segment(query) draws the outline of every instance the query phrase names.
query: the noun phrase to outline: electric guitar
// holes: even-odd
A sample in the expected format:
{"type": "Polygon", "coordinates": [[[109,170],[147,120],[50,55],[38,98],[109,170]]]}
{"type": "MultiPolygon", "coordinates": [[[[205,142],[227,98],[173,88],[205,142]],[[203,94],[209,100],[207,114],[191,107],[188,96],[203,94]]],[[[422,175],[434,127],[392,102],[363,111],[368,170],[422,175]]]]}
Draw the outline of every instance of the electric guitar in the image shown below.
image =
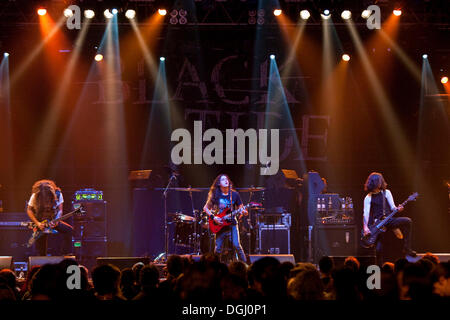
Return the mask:
{"type": "Polygon", "coordinates": [[[217,214],[213,214],[213,215],[209,217],[209,228],[211,232],[215,234],[217,233],[223,228],[232,224],[232,222],[237,215],[239,220],[242,211],[250,207],[260,207],[261,205],[262,204],[252,202],[248,204],[236,210],[232,211],[231,212],[231,208],[227,207],[217,214]],[[223,224],[219,224],[214,221],[214,217],[217,217],[221,219],[222,223],[223,224]]]}
{"type": "MultiPolygon", "coordinates": [[[[398,209],[394,209],[389,215],[384,218],[380,220],[376,218],[374,222],[371,226],[368,226],[370,233],[364,236],[364,230],[361,231],[361,246],[365,248],[370,248],[374,246],[378,238],[381,233],[386,231],[385,225],[391,221],[393,217],[398,211],[398,209]]],[[[400,206],[404,207],[409,201],[415,201],[419,194],[416,192],[410,195],[407,200],[404,201],[400,206]]]]}
{"type": "Polygon", "coordinates": [[[57,233],[53,226],[58,222],[69,218],[74,215],[79,216],[83,215],[87,212],[80,206],[79,208],[58,218],[54,219],[50,221],[46,220],[41,221],[45,226],[43,230],[40,230],[34,222],[22,222],[21,225],[29,228],[33,230],[32,235],[25,246],[30,247],[44,234],[48,234],[57,233]]]}

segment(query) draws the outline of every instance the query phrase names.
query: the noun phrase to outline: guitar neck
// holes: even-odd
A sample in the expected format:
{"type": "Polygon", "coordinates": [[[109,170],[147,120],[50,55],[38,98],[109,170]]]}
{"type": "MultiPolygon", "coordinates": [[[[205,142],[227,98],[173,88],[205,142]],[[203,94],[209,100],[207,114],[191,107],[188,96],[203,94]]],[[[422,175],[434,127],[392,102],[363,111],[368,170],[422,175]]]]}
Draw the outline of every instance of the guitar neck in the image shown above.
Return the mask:
{"type": "Polygon", "coordinates": [[[250,205],[247,205],[243,206],[243,207],[231,212],[229,215],[226,216],[234,217],[237,214],[241,212],[241,211],[245,209],[250,205]]]}
{"type": "MultiPolygon", "coordinates": [[[[398,211],[398,209],[394,209],[381,223],[380,221],[379,227],[383,227],[398,211]]],[[[409,201],[408,198],[407,200],[403,202],[400,206],[404,207],[409,201]]]]}
{"type": "Polygon", "coordinates": [[[52,220],[52,222],[56,222],[67,219],[74,215],[75,213],[79,212],[79,209],[76,210],[71,212],[64,215],[59,218],[52,220]]]}

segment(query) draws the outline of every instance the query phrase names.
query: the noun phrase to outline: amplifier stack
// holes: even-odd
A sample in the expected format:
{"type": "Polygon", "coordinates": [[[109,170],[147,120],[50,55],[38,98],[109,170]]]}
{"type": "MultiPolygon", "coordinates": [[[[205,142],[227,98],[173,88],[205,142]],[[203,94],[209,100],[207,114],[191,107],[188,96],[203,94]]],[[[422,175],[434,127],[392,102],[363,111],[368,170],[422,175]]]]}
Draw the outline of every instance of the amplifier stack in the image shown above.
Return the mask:
{"type": "Polygon", "coordinates": [[[357,231],[354,216],[353,203],[351,197],[341,197],[337,194],[330,194],[321,194],[317,196],[316,215],[315,223],[313,227],[312,245],[313,249],[311,260],[316,263],[324,256],[352,256],[356,255],[357,247],[357,231]]]}
{"type": "Polygon", "coordinates": [[[103,192],[90,189],[83,189],[75,192],[75,199],[72,206],[75,208],[81,205],[87,213],[82,216],[74,218],[74,227],[72,244],[74,253],[80,263],[86,266],[89,270],[95,266],[97,257],[107,256],[107,212],[106,208],[107,202],[103,200],[103,192]]]}

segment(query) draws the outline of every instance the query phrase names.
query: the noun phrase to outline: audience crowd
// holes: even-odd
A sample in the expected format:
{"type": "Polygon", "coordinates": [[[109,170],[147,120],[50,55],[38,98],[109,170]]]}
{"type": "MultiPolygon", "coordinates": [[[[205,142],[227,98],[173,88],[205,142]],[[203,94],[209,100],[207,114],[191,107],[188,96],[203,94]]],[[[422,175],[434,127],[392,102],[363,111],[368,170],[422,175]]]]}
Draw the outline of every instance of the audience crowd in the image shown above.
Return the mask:
{"type": "Polygon", "coordinates": [[[69,266],[78,264],[76,260],[66,259],[57,264],[48,264],[31,268],[25,280],[20,285],[13,270],[6,269],[0,270],[0,300],[5,301],[36,300],[108,300],[119,301],[130,300],[173,301],[177,302],[196,301],[215,303],[222,302],[237,302],[258,303],[275,301],[322,300],[386,300],[390,301],[403,300],[450,300],[450,262],[440,262],[437,256],[429,253],[415,263],[411,263],[404,259],[399,259],[394,263],[386,262],[380,267],[379,288],[369,288],[367,283],[372,281],[371,276],[355,257],[348,257],[341,266],[336,266],[332,257],[323,257],[316,266],[310,263],[281,263],[273,257],[264,257],[250,265],[240,262],[233,262],[228,265],[221,262],[216,255],[203,255],[199,261],[194,261],[189,257],[174,255],[170,256],[164,270],[160,271],[156,265],[139,263],[130,268],[121,270],[115,266],[108,264],[95,267],[90,273],[85,267],[80,266],[81,279],[79,289],[69,289],[67,284],[71,274],[66,272],[69,266]]]}

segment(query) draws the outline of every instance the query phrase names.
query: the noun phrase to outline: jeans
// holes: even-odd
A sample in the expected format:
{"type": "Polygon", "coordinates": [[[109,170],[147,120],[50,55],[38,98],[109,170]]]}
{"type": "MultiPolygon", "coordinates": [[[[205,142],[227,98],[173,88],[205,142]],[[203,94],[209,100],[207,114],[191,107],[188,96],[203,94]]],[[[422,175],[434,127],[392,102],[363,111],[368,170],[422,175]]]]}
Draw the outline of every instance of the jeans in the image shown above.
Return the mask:
{"type": "MultiPolygon", "coordinates": [[[[55,228],[58,232],[63,238],[60,244],[59,242],[60,247],[58,251],[62,254],[66,254],[68,252],[61,252],[62,251],[66,251],[71,243],[71,236],[73,228],[72,226],[62,221],[61,220],[55,228]]],[[[37,251],[40,256],[46,256],[47,254],[48,242],[48,238],[49,234],[42,234],[39,239],[37,239],[35,243],[37,251]]]]}
{"type": "MultiPolygon", "coordinates": [[[[386,226],[386,232],[393,229],[398,228],[402,231],[404,238],[404,243],[403,245],[406,252],[411,249],[411,237],[412,221],[410,218],[406,217],[398,217],[396,218],[392,218],[391,222],[389,222],[386,226]]],[[[382,237],[382,233],[381,236],[378,240],[376,244],[376,250],[377,258],[382,256],[382,252],[383,248],[381,239],[382,237]]]]}
{"type": "Polygon", "coordinates": [[[231,242],[234,248],[238,254],[239,259],[244,262],[246,262],[246,257],[244,253],[243,249],[240,243],[240,239],[237,225],[232,225],[224,228],[217,233],[215,237],[216,244],[215,249],[216,254],[220,255],[222,252],[223,247],[226,237],[230,238],[231,236],[231,242]]]}

